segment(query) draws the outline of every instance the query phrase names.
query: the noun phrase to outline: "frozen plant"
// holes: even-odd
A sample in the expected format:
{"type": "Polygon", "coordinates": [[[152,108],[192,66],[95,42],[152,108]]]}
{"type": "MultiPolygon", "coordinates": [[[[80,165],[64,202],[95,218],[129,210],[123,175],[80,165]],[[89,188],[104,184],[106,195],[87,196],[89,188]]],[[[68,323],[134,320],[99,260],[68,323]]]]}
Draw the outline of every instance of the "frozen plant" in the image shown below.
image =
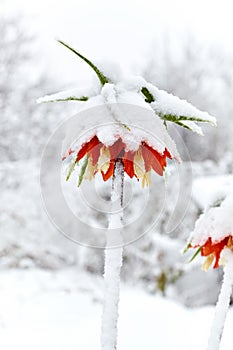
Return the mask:
{"type": "Polygon", "coordinates": [[[203,270],[207,271],[211,267],[216,268],[223,266],[224,270],[224,274],[222,287],[216,307],[214,318],[210,334],[208,346],[208,350],[217,350],[219,349],[225,323],[227,312],[229,306],[233,283],[233,223],[232,219],[233,205],[233,193],[229,193],[221,203],[216,206],[208,208],[200,217],[196,222],[194,230],[191,235],[188,248],[197,248],[194,258],[199,252],[206,258],[202,266],[203,270]]]}
{"type": "Polygon", "coordinates": [[[197,123],[202,122],[216,125],[216,120],[206,112],[201,112],[188,102],[159,89],[146,81],[143,77],[133,76],[126,77],[115,67],[106,73],[81,54],[60,40],[59,42],[88,64],[96,74],[99,81],[98,88],[79,88],[39,98],[37,102],[76,101],[83,104],[83,108],[92,116],[91,124],[87,121],[77,120],[76,124],[68,130],[64,144],[64,151],[62,159],[68,164],[67,181],[75,169],[78,168],[78,187],[82,184],[83,179],[92,180],[97,173],[101,174],[104,181],[112,179],[111,205],[113,209],[109,215],[109,225],[106,235],[105,258],[105,291],[102,324],[102,333],[101,338],[102,350],[114,350],[117,346],[117,332],[120,274],[124,241],[121,233],[124,225],[123,210],[124,186],[124,178],[125,174],[131,178],[135,178],[142,183],[142,187],[150,185],[150,179],[151,171],[155,171],[158,175],[163,176],[167,163],[167,158],[180,160],[175,144],[167,132],[167,122],[172,122],[202,135],[202,130],[197,123]],[[101,106],[100,112],[94,107],[101,106]]]}

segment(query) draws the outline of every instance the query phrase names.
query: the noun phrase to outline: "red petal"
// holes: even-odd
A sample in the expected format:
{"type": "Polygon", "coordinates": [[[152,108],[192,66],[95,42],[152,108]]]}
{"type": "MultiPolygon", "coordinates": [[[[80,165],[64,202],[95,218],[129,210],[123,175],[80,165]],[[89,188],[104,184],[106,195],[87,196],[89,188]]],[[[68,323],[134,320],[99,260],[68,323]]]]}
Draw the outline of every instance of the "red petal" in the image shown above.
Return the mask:
{"type": "Polygon", "coordinates": [[[215,255],[215,263],[213,267],[213,268],[217,268],[219,267],[219,263],[220,255],[225,246],[227,245],[229,237],[227,237],[222,240],[222,241],[213,244],[211,238],[208,238],[208,239],[205,244],[201,247],[201,255],[203,256],[207,256],[214,253],[215,255]]]}
{"type": "Polygon", "coordinates": [[[94,147],[93,148],[90,152],[92,156],[92,163],[94,167],[97,163],[100,155],[100,150],[102,146],[102,143],[100,143],[94,147]]]}
{"type": "Polygon", "coordinates": [[[111,146],[109,146],[110,153],[111,159],[117,159],[119,157],[123,157],[124,153],[124,150],[126,146],[125,143],[123,143],[121,138],[120,138],[111,146]]]}
{"type": "Polygon", "coordinates": [[[111,161],[108,169],[106,173],[104,174],[105,173],[101,172],[102,173],[102,177],[104,181],[107,181],[112,175],[113,177],[114,170],[114,166],[115,160],[114,162],[112,161],[111,161]]]}
{"type": "Polygon", "coordinates": [[[171,159],[173,158],[167,149],[166,150],[166,147],[163,155],[168,158],[171,159]]]}
{"type": "Polygon", "coordinates": [[[165,164],[164,161],[164,157],[160,155],[160,154],[147,144],[143,142],[142,147],[142,155],[144,160],[145,166],[145,170],[148,171],[149,171],[152,166],[153,170],[161,176],[163,175],[163,171],[165,166],[166,166],[166,156],[165,159],[165,164]]]}
{"type": "Polygon", "coordinates": [[[77,155],[77,161],[81,160],[85,155],[87,153],[87,149],[88,145],[86,142],[85,144],[83,144],[81,149],[79,151],[77,155]]]}
{"type": "Polygon", "coordinates": [[[83,144],[82,147],[78,153],[77,157],[77,161],[81,160],[85,155],[87,153],[93,149],[95,147],[100,144],[100,142],[97,136],[95,136],[88,142],[83,144]]]}
{"type": "Polygon", "coordinates": [[[134,178],[132,177],[135,176],[134,169],[134,165],[133,161],[135,153],[136,152],[129,151],[125,153],[123,160],[124,166],[124,170],[130,178],[134,178]]]}
{"type": "Polygon", "coordinates": [[[208,238],[208,239],[205,244],[201,247],[201,255],[203,256],[207,256],[213,253],[211,238],[208,238]]]}
{"type": "Polygon", "coordinates": [[[219,251],[215,253],[215,262],[213,268],[215,269],[219,267],[219,262],[221,251],[219,253],[219,251]]]}

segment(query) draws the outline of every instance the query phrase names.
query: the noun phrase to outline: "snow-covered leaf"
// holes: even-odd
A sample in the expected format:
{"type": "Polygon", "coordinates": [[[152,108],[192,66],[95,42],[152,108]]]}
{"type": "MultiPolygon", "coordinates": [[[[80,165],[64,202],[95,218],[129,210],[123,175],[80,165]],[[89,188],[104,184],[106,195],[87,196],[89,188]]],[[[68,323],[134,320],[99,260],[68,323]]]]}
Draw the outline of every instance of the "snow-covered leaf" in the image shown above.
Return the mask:
{"type": "Polygon", "coordinates": [[[203,136],[203,133],[201,127],[196,124],[195,122],[187,120],[184,120],[180,121],[173,121],[174,123],[183,127],[198,134],[199,135],[203,136]]]}
{"type": "Polygon", "coordinates": [[[188,102],[177,97],[164,91],[159,89],[151,84],[147,83],[141,89],[142,94],[146,97],[145,101],[149,103],[157,115],[163,120],[173,122],[179,125],[199,134],[199,135],[203,135],[201,128],[195,122],[209,123],[213,126],[216,126],[216,118],[211,116],[206,112],[201,111],[188,102]]]}
{"type": "Polygon", "coordinates": [[[56,93],[55,94],[47,95],[43,97],[37,99],[37,103],[54,102],[73,101],[86,101],[90,98],[87,96],[87,92],[88,92],[89,96],[94,93],[89,90],[90,91],[84,91],[87,89],[83,89],[77,88],[79,89],[73,89],[56,93]]]}

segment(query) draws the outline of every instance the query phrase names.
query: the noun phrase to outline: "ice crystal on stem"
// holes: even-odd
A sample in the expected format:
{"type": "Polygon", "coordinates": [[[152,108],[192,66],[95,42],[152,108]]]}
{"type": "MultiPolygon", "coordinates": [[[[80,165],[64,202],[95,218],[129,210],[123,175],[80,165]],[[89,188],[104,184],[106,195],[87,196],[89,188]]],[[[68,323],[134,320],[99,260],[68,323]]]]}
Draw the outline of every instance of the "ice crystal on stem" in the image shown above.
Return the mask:
{"type": "Polygon", "coordinates": [[[210,334],[208,345],[208,350],[217,350],[219,349],[222,336],[225,322],[230,302],[230,298],[232,293],[233,279],[233,252],[230,248],[225,248],[221,255],[222,264],[224,264],[224,274],[223,281],[220,293],[216,307],[215,312],[214,318],[210,334]]]}
{"type": "Polygon", "coordinates": [[[108,229],[106,233],[107,247],[105,251],[105,266],[104,277],[106,282],[105,285],[105,292],[103,305],[102,328],[101,342],[102,346],[102,350],[109,350],[116,349],[117,343],[117,331],[118,309],[120,286],[120,274],[122,263],[123,243],[121,234],[121,230],[123,223],[123,199],[124,177],[124,167],[121,159],[117,159],[114,165],[114,170],[113,174],[111,198],[112,206],[112,210],[109,219],[108,229]],[[115,246],[115,249],[110,247],[115,246]]]}

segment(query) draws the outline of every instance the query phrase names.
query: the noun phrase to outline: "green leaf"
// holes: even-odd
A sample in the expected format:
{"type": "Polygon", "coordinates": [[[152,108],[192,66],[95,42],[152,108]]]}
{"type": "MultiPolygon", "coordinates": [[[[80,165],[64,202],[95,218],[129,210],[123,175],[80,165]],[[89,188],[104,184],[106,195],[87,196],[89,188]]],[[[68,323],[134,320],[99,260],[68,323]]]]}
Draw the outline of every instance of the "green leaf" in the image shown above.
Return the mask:
{"type": "Polygon", "coordinates": [[[73,162],[72,163],[69,169],[66,179],[66,181],[68,181],[71,175],[74,170],[76,164],[77,164],[76,160],[73,162]]]}
{"type": "Polygon", "coordinates": [[[203,119],[196,117],[183,116],[179,116],[171,114],[164,114],[160,112],[160,113],[157,114],[159,115],[161,119],[168,121],[176,122],[184,120],[198,122],[210,123],[210,121],[208,120],[203,119]]]}
{"type": "Polygon", "coordinates": [[[188,126],[184,124],[183,123],[178,121],[174,121],[174,123],[187,129],[191,131],[193,130],[188,126]]]}
{"type": "Polygon", "coordinates": [[[190,248],[192,247],[191,242],[189,242],[184,249],[182,253],[183,254],[185,254],[189,249],[190,248]]]}
{"type": "Polygon", "coordinates": [[[98,69],[96,65],[94,65],[91,61],[81,54],[64,42],[60,40],[58,40],[58,42],[70,50],[74,53],[89,65],[94,71],[98,77],[101,84],[102,85],[109,82],[109,79],[98,69]]]}
{"type": "Polygon", "coordinates": [[[78,181],[78,186],[79,188],[83,180],[83,177],[85,173],[88,163],[88,157],[86,154],[84,161],[84,162],[81,169],[78,181]]]}
{"type": "Polygon", "coordinates": [[[142,87],[141,90],[142,94],[146,97],[145,102],[150,103],[155,101],[155,99],[153,95],[146,87],[142,87]]]}
{"type": "MultiPolygon", "coordinates": [[[[182,122],[178,120],[168,120],[172,122],[173,122],[178,125],[191,131],[203,136],[203,134],[201,128],[193,121],[188,120],[188,122],[193,123],[193,126],[191,125],[184,124],[184,121],[182,122]]],[[[166,122],[163,117],[164,122],[166,122]]]]}
{"type": "MultiPolygon", "coordinates": [[[[86,101],[90,98],[86,96],[82,96],[78,98],[79,97],[69,96],[71,97],[64,98],[50,99],[52,100],[46,99],[48,100],[43,101],[43,98],[41,98],[41,103],[53,102],[57,102],[72,101],[86,101]]],[[[40,99],[37,101],[40,102],[40,99]]]]}
{"type": "Polygon", "coordinates": [[[189,263],[193,261],[200,252],[201,251],[201,247],[200,246],[191,258],[190,257],[189,263]]]}
{"type": "Polygon", "coordinates": [[[221,198],[217,199],[214,203],[210,205],[210,209],[211,208],[214,207],[212,208],[216,207],[220,207],[222,203],[225,198],[221,198]]]}

